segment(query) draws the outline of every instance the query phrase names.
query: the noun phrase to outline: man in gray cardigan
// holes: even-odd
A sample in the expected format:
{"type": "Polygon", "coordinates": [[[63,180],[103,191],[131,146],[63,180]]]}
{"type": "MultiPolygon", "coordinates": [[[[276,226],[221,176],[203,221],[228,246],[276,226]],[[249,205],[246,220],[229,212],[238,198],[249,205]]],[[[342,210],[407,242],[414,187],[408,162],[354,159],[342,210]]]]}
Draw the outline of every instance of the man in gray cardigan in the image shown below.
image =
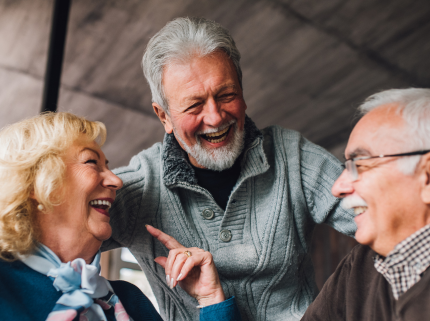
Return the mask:
{"type": "Polygon", "coordinates": [[[176,274],[166,276],[163,269],[154,262],[154,257],[167,256],[167,250],[147,233],[144,224],[151,224],[175,238],[186,247],[197,247],[212,252],[226,296],[235,296],[244,320],[299,320],[317,293],[309,250],[313,228],[318,223],[325,223],[348,235],[354,235],[355,229],[352,213],[342,209],[337,199],[330,194],[330,188],[343,170],[338,160],[323,149],[309,142],[297,132],[274,126],[259,130],[245,113],[246,106],[242,93],[242,75],[239,62],[240,54],[227,30],[217,23],[203,19],[178,18],[170,22],[150,40],[143,58],[143,70],[152,92],[153,108],[167,132],[163,141],[133,157],[129,165],[114,171],[124,182],[111,211],[112,238],[104,243],[104,250],[119,247],[128,247],[137,259],[151,284],[159,305],[162,317],[166,320],[198,320],[197,302],[176,285],[176,274]]]}
{"type": "Polygon", "coordinates": [[[324,286],[321,292],[306,312],[303,320],[387,321],[396,320],[430,320],[430,312],[430,218],[430,89],[412,89],[389,90],[371,96],[360,108],[363,116],[352,131],[345,153],[346,159],[346,169],[333,186],[332,193],[338,197],[343,197],[342,205],[348,209],[355,209],[357,227],[356,240],[363,245],[357,245],[344,259],[324,286]]]}

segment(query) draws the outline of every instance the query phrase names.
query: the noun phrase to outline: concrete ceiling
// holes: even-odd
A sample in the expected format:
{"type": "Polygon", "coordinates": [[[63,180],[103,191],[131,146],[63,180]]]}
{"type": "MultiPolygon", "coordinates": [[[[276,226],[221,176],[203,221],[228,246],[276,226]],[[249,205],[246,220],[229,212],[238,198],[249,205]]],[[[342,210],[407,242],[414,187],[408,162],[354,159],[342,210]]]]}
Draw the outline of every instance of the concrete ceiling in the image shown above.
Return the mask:
{"type": "MultiPolygon", "coordinates": [[[[353,124],[354,109],[367,96],[383,89],[409,87],[430,87],[430,0],[269,0],[265,1],[251,0],[73,0],[71,9],[61,87],[59,110],[71,111],[105,123],[108,129],[108,140],[104,149],[113,166],[125,165],[133,154],[163,139],[163,130],[152,110],[150,92],[141,71],[140,61],[147,42],[167,21],[179,16],[202,16],[219,22],[230,30],[242,55],[244,93],[248,108],[247,112],[260,128],[274,124],[298,130],[310,140],[340,156],[353,124]]],[[[0,127],[37,114],[40,109],[51,19],[52,0],[0,0],[0,127]]]]}

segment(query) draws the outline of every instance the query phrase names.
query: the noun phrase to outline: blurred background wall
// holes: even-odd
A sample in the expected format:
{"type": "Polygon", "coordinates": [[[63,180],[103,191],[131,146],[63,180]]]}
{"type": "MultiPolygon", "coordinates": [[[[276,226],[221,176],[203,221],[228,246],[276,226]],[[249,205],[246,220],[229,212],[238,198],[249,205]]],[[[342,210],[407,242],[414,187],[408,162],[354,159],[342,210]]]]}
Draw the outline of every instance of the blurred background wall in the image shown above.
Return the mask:
{"type": "MultiPolygon", "coordinates": [[[[167,21],[179,16],[199,16],[215,20],[230,30],[242,55],[244,93],[248,108],[247,113],[260,128],[275,124],[300,131],[308,139],[324,147],[341,159],[350,132],[355,122],[354,113],[359,103],[370,94],[389,88],[430,87],[430,1],[426,0],[160,0],[72,0],[66,42],[58,110],[71,112],[104,122],[108,130],[108,138],[104,150],[111,163],[112,168],[127,164],[132,155],[162,140],[164,132],[151,108],[151,96],[140,67],[141,58],[147,42],[167,21]]],[[[52,14],[53,0],[0,0],[0,127],[37,114],[40,110],[52,14]]],[[[314,234],[313,251],[317,282],[320,288],[342,258],[356,242],[352,239],[343,236],[326,226],[318,226],[314,234]]],[[[135,269],[139,266],[127,261],[127,252],[122,255],[118,251],[104,258],[106,266],[110,266],[109,277],[120,278],[120,268],[135,269]]]]}

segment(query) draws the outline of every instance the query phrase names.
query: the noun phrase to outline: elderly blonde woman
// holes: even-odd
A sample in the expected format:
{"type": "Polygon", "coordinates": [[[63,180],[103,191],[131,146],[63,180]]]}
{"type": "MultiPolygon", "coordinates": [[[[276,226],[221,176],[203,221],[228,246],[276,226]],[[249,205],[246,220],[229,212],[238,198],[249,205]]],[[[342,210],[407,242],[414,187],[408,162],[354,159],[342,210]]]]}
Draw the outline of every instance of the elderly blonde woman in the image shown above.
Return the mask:
{"type": "MultiPolygon", "coordinates": [[[[106,129],[102,123],[89,121],[68,113],[48,113],[12,125],[0,131],[0,320],[162,320],[148,300],[135,286],[123,281],[108,281],[99,275],[100,267],[100,248],[102,241],[110,237],[109,209],[114,201],[116,192],[122,185],[122,181],[108,169],[108,162],[100,148],[106,138],[106,129]]],[[[178,283],[204,306],[201,310],[201,320],[240,320],[233,298],[225,299],[211,255],[197,248],[186,249],[169,236],[148,225],[148,231],[161,241],[171,250],[168,257],[156,259],[175,280],[169,280],[169,286],[173,287],[178,283]]]]}

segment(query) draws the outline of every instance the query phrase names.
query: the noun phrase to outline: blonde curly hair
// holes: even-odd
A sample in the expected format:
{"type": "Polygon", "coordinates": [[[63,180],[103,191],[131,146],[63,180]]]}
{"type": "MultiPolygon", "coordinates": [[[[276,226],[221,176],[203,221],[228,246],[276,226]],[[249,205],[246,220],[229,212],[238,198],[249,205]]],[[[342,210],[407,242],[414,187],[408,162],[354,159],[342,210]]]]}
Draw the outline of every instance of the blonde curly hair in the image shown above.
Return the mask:
{"type": "Polygon", "coordinates": [[[31,252],[38,237],[34,214],[38,204],[34,198],[48,210],[60,202],[62,197],[57,193],[63,182],[65,167],[62,156],[67,149],[77,140],[83,136],[90,141],[96,141],[101,147],[106,140],[106,129],[104,123],[90,121],[70,113],[61,112],[57,113],[45,113],[30,119],[24,120],[4,128],[0,132],[0,258],[11,261],[15,259],[17,254],[26,254],[31,252]]]}

